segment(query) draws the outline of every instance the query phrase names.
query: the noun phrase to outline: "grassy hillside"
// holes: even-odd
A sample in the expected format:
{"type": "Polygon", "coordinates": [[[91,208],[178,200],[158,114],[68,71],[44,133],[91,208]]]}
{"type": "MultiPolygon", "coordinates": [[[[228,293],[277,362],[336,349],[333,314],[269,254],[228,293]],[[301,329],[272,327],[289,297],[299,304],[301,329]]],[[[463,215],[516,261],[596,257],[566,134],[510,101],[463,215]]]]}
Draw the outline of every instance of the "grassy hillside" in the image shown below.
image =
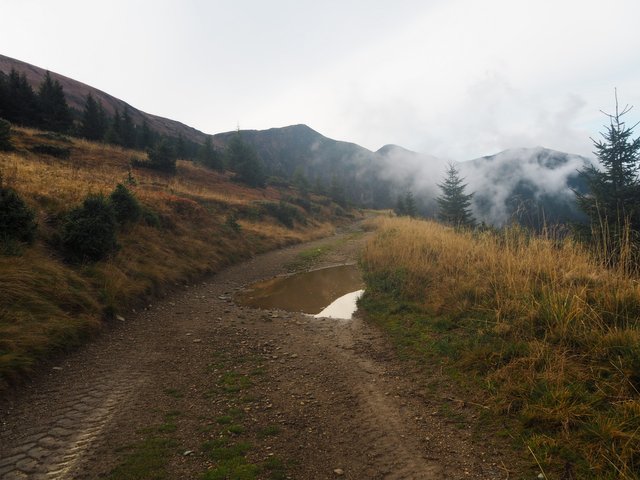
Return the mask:
{"type": "Polygon", "coordinates": [[[31,370],[36,363],[54,352],[76,345],[110,319],[128,308],[144,304],[145,298],[161,294],[176,284],[194,279],[259,252],[330,234],[339,219],[334,212],[344,212],[322,196],[301,197],[294,189],[278,188],[252,189],[231,181],[229,175],[211,171],[190,162],[178,161],[177,175],[165,175],[152,170],[129,168],[131,158],[144,159],[143,153],[27,129],[16,129],[13,136],[14,152],[0,152],[0,172],[3,186],[13,188],[37,214],[38,232],[34,245],[3,245],[0,255],[0,388],[31,370]],[[88,194],[110,194],[118,183],[125,183],[144,207],[143,219],[118,232],[119,249],[108,260],[80,265],[66,262],[60,248],[60,230],[68,212],[79,205],[88,194]],[[51,151],[59,157],[34,152],[51,151]]]}
{"type": "MultiPolygon", "coordinates": [[[[544,472],[547,478],[640,478],[640,286],[638,279],[616,271],[606,270],[579,245],[568,239],[534,238],[519,230],[507,230],[501,233],[460,233],[435,223],[391,218],[378,220],[378,233],[365,249],[362,259],[368,289],[360,304],[372,319],[390,332],[403,354],[429,369],[440,368],[472,393],[474,400],[484,403],[495,418],[509,418],[515,424],[517,443],[544,472]]],[[[499,433],[489,430],[484,435],[499,433]]]]}

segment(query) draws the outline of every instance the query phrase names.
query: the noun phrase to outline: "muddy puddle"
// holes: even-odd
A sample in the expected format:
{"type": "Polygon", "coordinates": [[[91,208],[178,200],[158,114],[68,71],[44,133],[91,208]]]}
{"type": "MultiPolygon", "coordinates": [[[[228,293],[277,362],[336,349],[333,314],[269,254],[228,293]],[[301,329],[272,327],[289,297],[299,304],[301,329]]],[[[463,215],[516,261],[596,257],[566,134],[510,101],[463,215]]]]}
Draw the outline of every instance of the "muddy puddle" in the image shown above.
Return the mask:
{"type": "Polygon", "coordinates": [[[236,295],[235,299],[237,303],[255,308],[268,309],[279,309],[294,312],[301,312],[318,317],[324,317],[349,319],[356,310],[356,301],[363,292],[364,285],[361,274],[356,265],[340,265],[297,274],[286,277],[277,277],[251,285],[248,289],[236,295]]]}

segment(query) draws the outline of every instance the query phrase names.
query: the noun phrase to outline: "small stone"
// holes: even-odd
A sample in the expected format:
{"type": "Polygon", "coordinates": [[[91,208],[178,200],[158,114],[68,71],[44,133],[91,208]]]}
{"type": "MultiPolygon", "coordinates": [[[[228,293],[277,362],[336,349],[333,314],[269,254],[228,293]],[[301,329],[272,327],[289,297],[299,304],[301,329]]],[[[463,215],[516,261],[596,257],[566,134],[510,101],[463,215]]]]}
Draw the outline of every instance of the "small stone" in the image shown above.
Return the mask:
{"type": "Polygon", "coordinates": [[[292,358],[296,358],[299,356],[296,354],[291,354],[290,357],[292,358]]]}
{"type": "Polygon", "coordinates": [[[193,340],[193,343],[201,343],[202,341],[202,339],[197,338],[193,340]]]}
{"type": "Polygon", "coordinates": [[[537,478],[541,480],[545,480],[546,478],[546,477],[543,473],[539,473],[541,474],[538,474],[537,478]]]}
{"type": "Polygon", "coordinates": [[[189,450],[185,450],[187,451],[183,452],[183,456],[187,456],[194,455],[194,451],[189,450]]]}
{"type": "Polygon", "coordinates": [[[59,371],[63,370],[63,367],[56,366],[51,369],[55,371],[59,371]]]}
{"type": "Polygon", "coordinates": [[[340,476],[344,475],[344,473],[343,469],[339,468],[337,468],[333,470],[333,471],[336,476],[340,476]]]}
{"type": "Polygon", "coordinates": [[[186,336],[191,336],[194,334],[190,333],[186,333],[186,336]]]}
{"type": "Polygon", "coordinates": [[[125,320],[125,318],[124,317],[120,315],[116,315],[116,319],[121,322],[124,322],[125,320]]]}

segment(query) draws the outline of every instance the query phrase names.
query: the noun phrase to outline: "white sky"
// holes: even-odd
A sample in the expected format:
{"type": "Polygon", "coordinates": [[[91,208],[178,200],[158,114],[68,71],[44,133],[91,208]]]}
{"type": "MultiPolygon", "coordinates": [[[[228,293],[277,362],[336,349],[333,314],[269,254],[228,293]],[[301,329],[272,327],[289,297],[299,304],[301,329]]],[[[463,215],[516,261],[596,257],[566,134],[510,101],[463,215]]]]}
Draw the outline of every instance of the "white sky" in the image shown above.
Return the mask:
{"type": "Polygon", "coordinates": [[[589,154],[592,150],[589,136],[596,137],[606,119],[598,110],[613,110],[615,86],[621,102],[636,105],[628,121],[640,119],[640,0],[329,0],[109,0],[0,0],[0,53],[77,79],[107,92],[145,111],[177,120],[209,133],[241,129],[261,129],[304,123],[331,138],[354,142],[373,150],[391,142],[421,152],[461,161],[515,147],[543,146],[572,153],[589,154]]]}

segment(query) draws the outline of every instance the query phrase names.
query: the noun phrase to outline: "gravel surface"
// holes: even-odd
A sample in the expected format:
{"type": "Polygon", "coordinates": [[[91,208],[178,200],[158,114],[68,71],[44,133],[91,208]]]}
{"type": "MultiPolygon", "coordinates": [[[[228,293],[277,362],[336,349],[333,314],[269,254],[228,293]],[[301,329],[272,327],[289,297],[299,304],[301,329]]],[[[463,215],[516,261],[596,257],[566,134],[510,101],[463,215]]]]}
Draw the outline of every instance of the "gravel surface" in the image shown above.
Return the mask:
{"type": "Polygon", "coordinates": [[[285,267],[302,251],[325,244],[336,245],[318,266],[353,263],[366,236],[345,233],[326,239],[262,255],[190,286],[183,286],[138,314],[132,313],[100,337],[41,373],[29,384],[0,402],[0,479],[89,479],[106,477],[123,459],[123,450],[148,436],[149,427],[165,422],[167,412],[172,412],[176,426],[171,436],[176,445],[168,459],[168,479],[196,478],[215,464],[202,450],[202,444],[218,435],[220,416],[234,408],[242,410],[244,435],[251,438],[250,460],[257,463],[274,456],[285,460],[287,478],[310,479],[346,478],[351,479],[509,479],[510,458],[487,438],[478,440],[464,420],[476,417],[472,404],[451,399],[448,393],[427,391],[424,380],[396,357],[385,336],[357,315],[352,321],[316,319],[297,313],[257,310],[236,305],[232,296],[245,285],[285,272],[285,267]],[[231,373],[251,380],[239,387],[220,391],[220,385],[231,373]],[[446,404],[455,416],[442,415],[442,406],[446,404]]]}

